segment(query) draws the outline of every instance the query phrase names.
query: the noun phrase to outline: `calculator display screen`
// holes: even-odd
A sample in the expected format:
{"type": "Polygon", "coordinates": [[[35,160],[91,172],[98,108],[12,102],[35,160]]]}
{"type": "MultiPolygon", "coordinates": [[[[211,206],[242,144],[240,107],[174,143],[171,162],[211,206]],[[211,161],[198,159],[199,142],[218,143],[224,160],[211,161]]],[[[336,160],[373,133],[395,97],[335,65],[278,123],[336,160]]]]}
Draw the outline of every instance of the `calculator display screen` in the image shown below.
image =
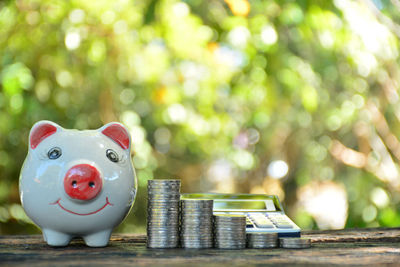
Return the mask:
{"type": "Polygon", "coordinates": [[[248,210],[260,210],[258,209],[264,210],[266,209],[266,205],[264,201],[218,201],[214,200],[214,210],[229,210],[234,209],[241,210],[239,209],[248,210]]]}

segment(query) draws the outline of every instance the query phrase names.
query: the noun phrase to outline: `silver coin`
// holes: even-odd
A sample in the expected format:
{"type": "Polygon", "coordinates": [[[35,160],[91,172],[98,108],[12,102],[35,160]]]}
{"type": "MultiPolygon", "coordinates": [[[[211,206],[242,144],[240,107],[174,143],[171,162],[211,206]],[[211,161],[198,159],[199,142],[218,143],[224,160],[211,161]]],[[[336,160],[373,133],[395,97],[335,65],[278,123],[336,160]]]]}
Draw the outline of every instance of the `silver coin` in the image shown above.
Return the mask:
{"type": "Polygon", "coordinates": [[[180,192],[179,188],[176,188],[176,189],[168,187],[169,188],[148,188],[148,195],[150,195],[150,196],[159,194],[159,195],[163,194],[170,195],[175,195],[180,193],[180,192]]]}
{"type": "Polygon", "coordinates": [[[249,233],[246,235],[247,239],[247,247],[250,248],[273,248],[278,246],[278,234],[276,233],[249,233]]]}
{"type": "Polygon", "coordinates": [[[156,198],[158,199],[154,198],[150,198],[152,199],[148,199],[147,203],[150,204],[155,204],[159,205],[164,204],[173,204],[179,207],[179,200],[177,199],[168,199],[156,198]]]}
{"type": "Polygon", "coordinates": [[[147,240],[148,243],[160,243],[158,244],[165,243],[169,243],[169,244],[173,243],[177,243],[180,241],[176,238],[162,238],[149,236],[147,240]]]}
{"type": "Polygon", "coordinates": [[[213,223],[211,221],[205,220],[190,220],[181,218],[182,225],[200,226],[202,226],[213,227],[213,223]]]}
{"type": "Polygon", "coordinates": [[[194,225],[190,224],[181,224],[181,228],[182,230],[185,229],[189,230],[196,231],[196,229],[199,231],[203,230],[207,230],[211,231],[213,229],[212,226],[213,225],[201,224],[194,225]]]}
{"type": "Polygon", "coordinates": [[[213,238],[212,234],[208,233],[205,233],[197,234],[185,232],[186,233],[181,233],[180,235],[182,239],[211,239],[213,238]]]}
{"type": "Polygon", "coordinates": [[[174,242],[178,242],[180,237],[172,235],[171,236],[163,235],[149,235],[148,237],[148,241],[156,242],[160,243],[164,242],[164,243],[168,242],[170,243],[174,242]]]}
{"type": "Polygon", "coordinates": [[[178,212],[172,211],[168,210],[170,211],[160,211],[148,212],[147,217],[147,218],[151,218],[151,220],[160,219],[165,220],[169,218],[171,218],[175,220],[179,220],[178,212]]]}
{"type": "Polygon", "coordinates": [[[147,187],[149,189],[157,189],[170,188],[174,190],[180,190],[180,184],[172,183],[150,183],[152,184],[148,184],[147,187]]]}
{"type": "Polygon", "coordinates": [[[147,232],[150,233],[157,233],[161,234],[168,233],[174,233],[179,234],[179,232],[180,231],[176,230],[176,227],[168,226],[151,226],[153,227],[148,227],[147,232]]]}
{"type": "Polygon", "coordinates": [[[199,238],[183,239],[181,237],[180,242],[184,247],[186,243],[187,244],[198,244],[198,245],[202,244],[210,246],[212,246],[214,243],[212,239],[207,239],[203,238],[201,239],[199,238]]]}
{"type": "Polygon", "coordinates": [[[205,212],[209,213],[207,212],[211,212],[213,211],[213,207],[185,207],[181,205],[182,213],[196,213],[205,212]]]}
{"type": "Polygon", "coordinates": [[[179,195],[166,194],[162,194],[162,193],[160,194],[148,195],[147,202],[170,202],[174,203],[176,202],[179,206],[179,195]]]}
{"type": "Polygon", "coordinates": [[[311,239],[302,237],[304,238],[280,238],[279,241],[281,247],[284,248],[310,248],[311,246],[311,239]]]}
{"type": "Polygon", "coordinates": [[[147,217],[148,219],[148,221],[157,220],[170,220],[179,221],[179,218],[178,213],[172,212],[173,211],[169,211],[165,212],[149,212],[147,217]]]}
{"type": "Polygon", "coordinates": [[[160,184],[156,185],[154,184],[152,185],[148,185],[147,188],[149,190],[160,190],[169,189],[175,191],[179,191],[180,189],[180,185],[174,184],[176,185],[170,184],[160,184]]]}
{"type": "Polygon", "coordinates": [[[148,226],[155,226],[159,225],[166,226],[178,226],[180,225],[178,220],[173,220],[163,219],[159,218],[155,219],[148,218],[147,223],[148,226]]]}
{"type": "Polygon", "coordinates": [[[216,246],[217,245],[234,246],[245,246],[246,244],[246,242],[235,240],[237,241],[221,241],[217,240],[219,241],[215,241],[216,246]]]}
{"type": "Polygon", "coordinates": [[[214,227],[214,230],[216,234],[223,234],[236,233],[240,233],[245,234],[245,226],[235,226],[237,227],[222,228],[214,227]]]}
{"type": "Polygon", "coordinates": [[[180,201],[182,202],[181,203],[182,207],[212,207],[213,205],[213,200],[206,200],[200,199],[202,200],[192,199],[184,199],[180,201]]]}
{"type": "Polygon", "coordinates": [[[147,209],[151,211],[152,210],[179,210],[179,206],[177,206],[172,203],[148,203],[147,209]]]}
{"type": "Polygon", "coordinates": [[[183,247],[181,248],[188,249],[203,249],[212,248],[213,246],[212,242],[211,244],[202,244],[204,243],[196,244],[185,243],[181,245],[183,247]]]}
{"type": "Polygon", "coordinates": [[[204,216],[194,217],[185,216],[181,216],[181,220],[187,222],[191,223],[202,222],[213,225],[212,217],[205,215],[204,216]]]}
{"type": "Polygon", "coordinates": [[[181,229],[186,229],[195,231],[197,230],[195,229],[200,230],[206,229],[211,231],[213,229],[211,223],[210,225],[206,224],[202,223],[196,224],[190,224],[186,223],[186,224],[181,223],[181,229]]]}
{"type": "Polygon", "coordinates": [[[166,240],[170,240],[179,239],[179,235],[176,232],[172,231],[148,231],[147,234],[148,234],[148,238],[152,238],[154,239],[161,240],[165,239],[166,240]]]}
{"type": "Polygon", "coordinates": [[[147,187],[150,188],[167,188],[165,187],[175,188],[179,189],[180,187],[180,181],[176,182],[177,181],[169,181],[149,180],[148,183],[147,187]]]}
{"type": "Polygon", "coordinates": [[[156,212],[158,211],[162,212],[167,211],[179,211],[179,208],[173,205],[148,205],[147,210],[149,212],[156,212]]]}
{"type": "Polygon", "coordinates": [[[147,207],[147,211],[150,212],[155,211],[153,212],[162,211],[160,212],[165,211],[169,211],[167,210],[174,211],[179,211],[179,208],[172,205],[168,206],[169,205],[162,205],[156,206],[150,205],[147,207]]]}
{"type": "Polygon", "coordinates": [[[148,206],[155,206],[172,205],[175,207],[175,206],[179,208],[179,204],[178,200],[173,200],[173,199],[168,200],[154,199],[149,199],[147,203],[148,203],[148,206]]]}
{"type": "Polygon", "coordinates": [[[253,232],[255,233],[247,233],[247,235],[248,239],[255,240],[265,240],[272,239],[277,240],[278,238],[278,233],[272,232],[263,233],[259,233],[253,232]]]}
{"type": "Polygon", "coordinates": [[[149,214],[147,218],[147,221],[150,222],[165,222],[169,221],[174,222],[179,222],[179,220],[177,216],[169,215],[163,216],[157,215],[159,214],[151,215],[149,214]]]}
{"type": "Polygon", "coordinates": [[[220,227],[216,227],[214,226],[216,232],[235,232],[239,231],[241,232],[245,232],[245,225],[233,225],[235,226],[220,227]]]}
{"type": "Polygon", "coordinates": [[[168,220],[175,221],[179,221],[179,217],[173,213],[167,212],[169,213],[149,213],[147,217],[148,219],[148,221],[163,221],[168,220]]]}
{"type": "Polygon", "coordinates": [[[214,215],[216,219],[227,220],[242,220],[242,218],[246,218],[246,216],[245,215],[235,214],[216,214],[218,215],[214,215]]]}
{"type": "Polygon", "coordinates": [[[235,249],[240,250],[238,249],[243,249],[245,248],[245,244],[232,245],[230,244],[215,244],[215,247],[219,249],[235,249]]]}
{"type": "Polygon", "coordinates": [[[148,235],[148,239],[153,240],[157,240],[159,241],[164,240],[168,241],[169,240],[178,240],[179,238],[180,237],[172,233],[155,233],[149,232],[148,235]]]}
{"type": "Polygon", "coordinates": [[[206,216],[211,219],[213,218],[212,211],[213,210],[198,210],[192,211],[182,210],[181,208],[181,216],[183,217],[194,218],[198,218],[202,216],[206,216]]]}
{"type": "Polygon", "coordinates": [[[148,192],[148,197],[152,197],[154,195],[175,195],[180,194],[180,190],[179,189],[167,188],[158,188],[156,189],[148,188],[147,194],[148,192]]]}
{"type": "Polygon", "coordinates": [[[179,213],[178,211],[170,210],[158,210],[156,211],[148,211],[148,217],[151,216],[152,218],[154,217],[158,218],[157,217],[163,218],[168,217],[173,217],[179,219],[179,213]]]}
{"type": "Polygon", "coordinates": [[[211,229],[199,230],[201,231],[196,232],[192,230],[182,229],[180,231],[182,236],[212,236],[212,232],[211,229]]]}
{"type": "Polygon", "coordinates": [[[179,231],[175,229],[177,228],[171,227],[165,227],[167,226],[161,227],[163,226],[158,227],[154,226],[155,227],[150,227],[147,229],[147,233],[153,233],[151,234],[157,233],[161,234],[168,233],[173,233],[178,235],[179,233],[179,231]]]}
{"type": "Polygon", "coordinates": [[[179,243],[179,237],[169,236],[163,236],[153,235],[149,235],[148,238],[148,242],[156,243],[154,242],[161,243],[179,243]]]}
{"type": "Polygon", "coordinates": [[[165,196],[161,196],[163,197],[159,197],[149,198],[147,202],[149,203],[160,204],[166,203],[173,204],[177,205],[179,208],[179,197],[169,198],[165,196]]]}
{"type": "Polygon", "coordinates": [[[178,220],[174,218],[170,218],[164,217],[166,218],[153,218],[155,219],[149,218],[147,220],[147,224],[150,225],[168,225],[170,224],[179,225],[179,220],[178,220]]]}
{"type": "Polygon", "coordinates": [[[252,241],[263,241],[274,240],[278,240],[278,233],[274,233],[270,232],[272,233],[247,233],[247,240],[252,241]]]}
{"type": "Polygon", "coordinates": [[[180,242],[183,248],[184,247],[197,246],[208,247],[212,247],[214,243],[213,244],[212,240],[181,240],[180,242]]]}
{"type": "Polygon", "coordinates": [[[148,220],[147,225],[149,227],[177,227],[179,226],[179,222],[177,221],[170,222],[162,220],[148,220]]]}
{"type": "Polygon", "coordinates": [[[147,247],[150,248],[175,248],[179,247],[179,243],[178,241],[166,242],[150,241],[148,242],[147,243],[147,247]]]}
{"type": "Polygon", "coordinates": [[[205,234],[207,233],[202,234],[198,234],[188,233],[182,234],[181,232],[181,237],[184,239],[188,240],[197,239],[211,239],[213,238],[211,234],[205,234]]]}
{"type": "Polygon", "coordinates": [[[216,229],[227,230],[234,230],[238,228],[242,229],[242,228],[246,229],[246,224],[242,223],[235,224],[229,223],[230,224],[226,223],[228,224],[214,224],[214,225],[216,229]]]}
{"type": "Polygon", "coordinates": [[[239,242],[242,243],[246,243],[246,240],[245,239],[240,237],[235,238],[231,237],[233,238],[223,238],[225,239],[219,238],[215,238],[215,241],[218,242],[231,243],[235,243],[239,242]]]}
{"type": "Polygon", "coordinates": [[[230,225],[228,224],[239,225],[246,224],[246,220],[245,218],[241,218],[240,220],[233,219],[235,220],[221,220],[217,218],[217,220],[214,215],[214,221],[216,225],[230,225]]]}
{"type": "Polygon", "coordinates": [[[212,211],[214,210],[210,209],[189,209],[181,208],[182,210],[182,214],[185,215],[191,215],[191,214],[195,215],[204,213],[212,215],[212,211]]]}
{"type": "Polygon", "coordinates": [[[179,206],[179,198],[178,196],[170,195],[155,195],[154,197],[148,198],[148,202],[165,202],[169,203],[169,202],[173,203],[177,202],[179,206]]]}
{"type": "Polygon", "coordinates": [[[179,209],[176,209],[172,207],[167,207],[163,208],[151,208],[147,210],[148,212],[148,214],[162,214],[160,215],[167,214],[176,214],[177,217],[179,217],[179,209]]]}
{"type": "Polygon", "coordinates": [[[181,218],[182,225],[200,226],[202,226],[213,227],[213,223],[211,221],[205,220],[190,220],[181,218]]]}
{"type": "Polygon", "coordinates": [[[166,249],[175,248],[179,247],[177,242],[175,245],[175,243],[171,244],[155,244],[149,243],[148,245],[147,243],[147,248],[152,249],[166,249]]]}
{"type": "Polygon", "coordinates": [[[234,232],[219,232],[214,230],[214,233],[215,237],[220,238],[229,238],[231,237],[236,238],[234,237],[246,238],[246,236],[245,232],[238,232],[240,231],[234,232]]]}
{"type": "Polygon", "coordinates": [[[178,228],[179,224],[176,222],[175,221],[171,223],[163,221],[148,221],[147,226],[150,227],[174,227],[178,228]]]}
{"type": "Polygon", "coordinates": [[[176,183],[151,183],[147,185],[147,188],[153,189],[164,188],[171,188],[175,189],[180,190],[180,184],[176,183]]]}
{"type": "Polygon", "coordinates": [[[180,185],[181,180],[177,179],[150,179],[152,180],[148,180],[148,184],[166,183],[179,183],[180,185]]]}
{"type": "Polygon", "coordinates": [[[165,206],[170,207],[179,208],[179,206],[177,202],[172,200],[166,201],[151,200],[149,201],[148,202],[148,207],[163,207],[165,206]]]}
{"type": "Polygon", "coordinates": [[[182,235],[184,234],[189,236],[190,235],[194,236],[203,235],[211,236],[213,235],[212,228],[204,228],[200,229],[197,231],[194,230],[194,228],[181,227],[180,230],[180,231],[182,235]]]}
{"type": "Polygon", "coordinates": [[[179,219],[177,215],[174,215],[170,213],[157,213],[153,214],[149,213],[147,217],[148,220],[146,221],[151,222],[156,222],[168,221],[179,222],[179,219]]]}

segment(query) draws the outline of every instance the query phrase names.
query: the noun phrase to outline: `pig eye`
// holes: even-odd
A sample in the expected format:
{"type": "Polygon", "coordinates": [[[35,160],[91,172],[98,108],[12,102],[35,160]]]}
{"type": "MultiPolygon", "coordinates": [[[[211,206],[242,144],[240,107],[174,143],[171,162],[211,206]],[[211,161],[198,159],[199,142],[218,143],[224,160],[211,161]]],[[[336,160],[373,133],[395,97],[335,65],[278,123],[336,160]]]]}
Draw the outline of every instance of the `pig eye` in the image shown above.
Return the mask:
{"type": "Polygon", "coordinates": [[[113,162],[117,162],[119,161],[118,154],[114,151],[112,149],[108,149],[106,152],[106,155],[109,160],[113,162]]]}
{"type": "Polygon", "coordinates": [[[55,147],[51,149],[48,152],[48,158],[51,159],[55,159],[59,158],[62,154],[62,152],[60,148],[59,147],[55,147]]]}

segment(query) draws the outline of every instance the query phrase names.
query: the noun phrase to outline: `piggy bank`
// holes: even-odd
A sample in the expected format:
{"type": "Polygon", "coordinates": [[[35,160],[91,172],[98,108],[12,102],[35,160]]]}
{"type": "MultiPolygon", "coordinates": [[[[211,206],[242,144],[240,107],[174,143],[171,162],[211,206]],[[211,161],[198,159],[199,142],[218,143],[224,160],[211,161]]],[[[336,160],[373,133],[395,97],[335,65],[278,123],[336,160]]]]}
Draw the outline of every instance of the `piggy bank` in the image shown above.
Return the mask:
{"type": "Polygon", "coordinates": [[[29,150],[21,171],[19,187],[21,202],[26,213],[42,230],[44,239],[50,246],[67,246],[73,237],[82,237],[87,245],[93,247],[107,246],[112,230],[125,218],[132,206],[136,195],[137,182],[130,155],[131,139],[127,129],[121,124],[113,122],[106,125],[97,130],[86,130],[82,131],[65,129],[50,121],[39,121],[32,128],[29,135],[29,150]]]}

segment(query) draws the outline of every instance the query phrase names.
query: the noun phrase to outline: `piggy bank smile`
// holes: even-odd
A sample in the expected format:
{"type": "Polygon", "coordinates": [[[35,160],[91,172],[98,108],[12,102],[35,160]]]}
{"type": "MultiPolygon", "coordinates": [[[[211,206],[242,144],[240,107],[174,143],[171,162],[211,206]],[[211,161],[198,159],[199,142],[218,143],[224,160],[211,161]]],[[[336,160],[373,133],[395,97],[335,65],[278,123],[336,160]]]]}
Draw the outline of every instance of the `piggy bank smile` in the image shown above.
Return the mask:
{"type": "Polygon", "coordinates": [[[120,123],[112,122],[96,130],[85,130],[81,131],[65,129],[50,121],[40,121],[33,126],[29,135],[29,147],[28,154],[21,171],[20,180],[20,192],[21,202],[27,215],[42,229],[44,239],[50,246],[67,246],[73,237],[82,237],[88,246],[99,247],[106,246],[108,242],[112,231],[126,216],[133,205],[136,194],[137,182],[131,159],[131,139],[127,128],[120,123]]]}
{"type": "Polygon", "coordinates": [[[75,215],[84,216],[91,215],[95,214],[99,212],[108,206],[108,205],[113,206],[113,204],[109,202],[108,197],[106,197],[105,204],[97,210],[91,212],[85,213],[81,213],[75,212],[71,210],[66,208],[60,203],[61,199],[60,197],[57,201],[56,201],[53,203],[48,203],[51,205],[57,205],[63,210],[67,212],[75,215]]]}

